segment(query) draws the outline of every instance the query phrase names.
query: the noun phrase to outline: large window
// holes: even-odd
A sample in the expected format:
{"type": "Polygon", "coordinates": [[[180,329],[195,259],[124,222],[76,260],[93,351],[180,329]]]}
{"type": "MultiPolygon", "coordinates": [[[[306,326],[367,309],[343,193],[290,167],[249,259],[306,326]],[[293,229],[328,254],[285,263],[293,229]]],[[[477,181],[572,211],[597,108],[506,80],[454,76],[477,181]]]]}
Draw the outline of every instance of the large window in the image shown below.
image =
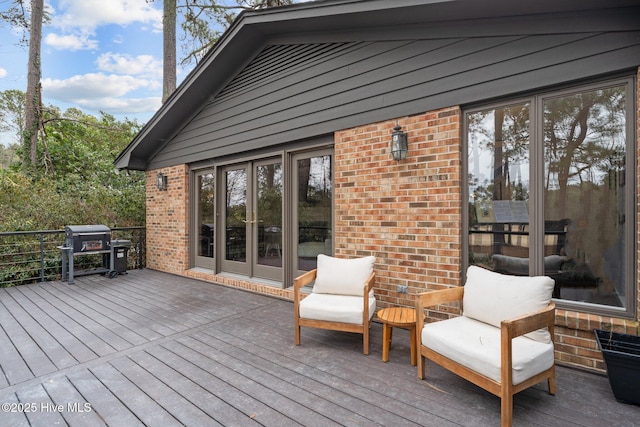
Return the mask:
{"type": "Polygon", "coordinates": [[[469,111],[465,115],[468,188],[468,255],[470,264],[481,265],[499,272],[520,275],[547,274],[556,281],[554,297],[567,306],[588,304],[596,311],[631,314],[634,305],[635,285],[634,204],[635,172],[633,82],[629,79],[564,91],[538,95],[515,102],[469,111]]]}

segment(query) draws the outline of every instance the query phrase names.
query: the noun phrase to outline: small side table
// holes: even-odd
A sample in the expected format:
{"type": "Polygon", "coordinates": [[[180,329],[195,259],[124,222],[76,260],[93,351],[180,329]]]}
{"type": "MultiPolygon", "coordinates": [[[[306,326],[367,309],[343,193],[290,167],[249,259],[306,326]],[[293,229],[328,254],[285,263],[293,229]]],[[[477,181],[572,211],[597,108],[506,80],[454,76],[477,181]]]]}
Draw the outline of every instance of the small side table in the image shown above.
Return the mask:
{"type": "Polygon", "coordinates": [[[410,331],[411,365],[416,366],[417,362],[416,339],[416,312],[414,308],[400,307],[392,307],[379,310],[377,314],[379,319],[383,324],[383,339],[382,358],[383,362],[388,362],[389,350],[392,339],[392,327],[398,327],[411,330],[410,331]]]}

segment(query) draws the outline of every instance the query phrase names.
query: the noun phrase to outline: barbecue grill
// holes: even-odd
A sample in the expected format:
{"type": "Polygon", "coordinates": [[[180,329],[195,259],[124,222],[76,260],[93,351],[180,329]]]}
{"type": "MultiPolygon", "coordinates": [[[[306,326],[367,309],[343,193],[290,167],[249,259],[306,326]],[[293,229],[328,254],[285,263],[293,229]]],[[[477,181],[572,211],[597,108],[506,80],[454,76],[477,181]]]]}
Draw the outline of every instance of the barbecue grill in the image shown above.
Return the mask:
{"type": "Polygon", "coordinates": [[[74,255],[82,253],[109,253],[111,249],[111,232],[110,228],[104,225],[70,225],[65,227],[65,246],[72,249],[74,255]]]}
{"type": "Polygon", "coordinates": [[[99,274],[104,274],[109,273],[109,277],[113,278],[119,274],[126,271],[126,250],[130,245],[130,241],[118,240],[112,242],[110,228],[104,225],[69,225],[65,227],[65,242],[64,246],[59,247],[62,252],[62,281],[68,280],[69,284],[73,284],[74,275],[99,274]],[[102,258],[102,268],[93,269],[74,272],[74,257],[79,256],[87,256],[90,255],[100,255],[102,258]]]}

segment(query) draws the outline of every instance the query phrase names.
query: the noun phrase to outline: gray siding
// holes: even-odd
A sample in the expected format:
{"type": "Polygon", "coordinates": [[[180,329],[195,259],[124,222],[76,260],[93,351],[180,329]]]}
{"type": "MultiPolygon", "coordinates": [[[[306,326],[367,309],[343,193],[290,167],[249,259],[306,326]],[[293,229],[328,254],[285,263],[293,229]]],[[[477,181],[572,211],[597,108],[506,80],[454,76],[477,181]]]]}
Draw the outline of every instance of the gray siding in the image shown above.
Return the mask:
{"type": "Polygon", "coordinates": [[[582,17],[578,25],[562,19],[527,18],[521,21],[494,22],[495,30],[491,32],[486,23],[451,23],[445,31],[428,31],[420,27],[402,30],[402,39],[393,40],[388,31],[381,32],[387,40],[375,40],[376,32],[363,33],[359,41],[353,41],[354,35],[323,35],[322,39],[332,38],[337,41],[269,44],[248,65],[158,152],[148,167],[153,168],[198,161],[285,143],[369,123],[455,105],[462,105],[626,70],[630,72],[640,65],[640,24],[630,24],[629,16],[609,15],[605,22],[597,16],[582,17]]]}

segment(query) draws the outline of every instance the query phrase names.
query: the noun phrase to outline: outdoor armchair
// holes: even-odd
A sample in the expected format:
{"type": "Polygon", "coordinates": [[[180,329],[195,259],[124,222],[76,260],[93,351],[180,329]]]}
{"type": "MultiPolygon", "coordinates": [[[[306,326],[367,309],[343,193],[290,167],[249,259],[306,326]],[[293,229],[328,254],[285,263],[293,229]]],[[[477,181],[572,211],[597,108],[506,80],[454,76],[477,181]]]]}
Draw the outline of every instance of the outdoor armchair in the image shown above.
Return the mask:
{"type": "Polygon", "coordinates": [[[363,335],[363,354],[369,354],[369,334],[371,319],[376,309],[376,301],[373,291],[375,276],[373,269],[375,260],[374,256],[352,259],[335,258],[321,254],[317,256],[317,268],[301,275],[294,280],[295,345],[300,345],[301,327],[307,327],[358,333],[363,335]],[[314,283],[311,293],[302,293],[302,287],[314,283]]]}
{"type": "Polygon", "coordinates": [[[554,332],[555,306],[551,299],[555,281],[546,276],[530,277],[504,275],[474,266],[468,268],[465,286],[419,294],[416,301],[417,317],[418,378],[425,379],[424,357],[434,362],[501,398],[501,414],[502,426],[511,426],[513,413],[513,395],[546,379],[550,395],[556,392],[553,336],[554,332]],[[425,308],[457,301],[462,301],[462,315],[444,320],[425,324],[423,315],[425,308]]]}

